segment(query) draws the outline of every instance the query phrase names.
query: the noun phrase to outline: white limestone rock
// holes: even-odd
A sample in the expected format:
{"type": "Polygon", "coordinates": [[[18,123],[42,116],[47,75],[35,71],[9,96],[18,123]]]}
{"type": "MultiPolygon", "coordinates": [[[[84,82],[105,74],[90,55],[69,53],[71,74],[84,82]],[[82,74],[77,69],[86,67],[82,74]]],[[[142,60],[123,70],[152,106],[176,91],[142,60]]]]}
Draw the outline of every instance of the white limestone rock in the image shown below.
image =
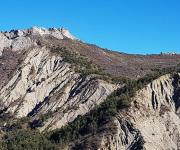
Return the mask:
{"type": "Polygon", "coordinates": [[[108,123],[110,124],[105,126],[110,126],[110,132],[106,131],[95,136],[99,138],[98,140],[92,140],[96,143],[100,144],[99,145],[98,149],[109,150],[115,150],[113,149],[121,150],[134,149],[159,150],[179,149],[180,141],[179,139],[180,135],[180,120],[179,115],[176,110],[178,110],[177,106],[178,100],[173,97],[175,90],[175,86],[174,88],[173,82],[177,82],[177,86],[179,81],[173,81],[175,80],[169,73],[155,80],[142,89],[137,91],[136,95],[133,100],[131,107],[126,111],[119,112],[119,114],[114,120],[117,124],[108,123]],[[124,122],[129,123],[131,124],[124,124],[124,122]],[[137,146],[141,146],[141,148],[137,148],[137,146]],[[94,141],[99,141],[98,143],[94,141]]]}
{"type": "Polygon", "coordinates": [[[62,126],[72,121],[79,115],[83,115],[105,100],[107,96],[117,88],[117,86],[106,82],[101,80],[93,80],[89,77],[85,79],[80,78],[79,74],[75,73],[68,63],[64,62],[60,56],[51,54],[49,49],[45,47],[41,48],[34,48],[29,50],[24,61],[22,63],[19,70],[15,74],[11,80],[0,90],[1,109],[7,108],[7,112],[14,114],[18,118],[24,117],[31,113],[35,117],[48,113],[49,111],[56,112],[45,124],[41,130],[43,130],[47,128],[51,130],[62,126]],[[59,94],[57,98],[53,96],[59,94]],[[33,113],[35,109],[37,113],[33,113]]]}
{"type": "Polygon", "coordinates": [[[12,51],[17,51],[18,52],[24,49],[28,49],[29,48],[34,44],[35,45],[35,43],[33,43],[29,37],[25,37],[21,36],[19,37],[18,37],[12,41],[12,51]]]}
{"type": "Polygon", "coordinates": [[[5,47],[10,47],[12,41],[7,38],[3,33],[0,33],[0,56],[1,56],[3,51],[5,47]]]}
{"type": "Polygon", "coordinates": [[[63,28],[61,30],[62,35],[70,39],[75,40],[76,38],[67,30],[63,28]]]}
{"type": "Polygon", "coordinates": [[[69,31],[63,28],[58,29],[56,28],[52,28],[48,29],[44,28],[34,27],[28,30],[28,31],[31,35],[35,35],[48,36],[48,35],[51,36],[56,37],[54,38],[61,39],[68,38],[74,40],[76,39],[69,31]]]}

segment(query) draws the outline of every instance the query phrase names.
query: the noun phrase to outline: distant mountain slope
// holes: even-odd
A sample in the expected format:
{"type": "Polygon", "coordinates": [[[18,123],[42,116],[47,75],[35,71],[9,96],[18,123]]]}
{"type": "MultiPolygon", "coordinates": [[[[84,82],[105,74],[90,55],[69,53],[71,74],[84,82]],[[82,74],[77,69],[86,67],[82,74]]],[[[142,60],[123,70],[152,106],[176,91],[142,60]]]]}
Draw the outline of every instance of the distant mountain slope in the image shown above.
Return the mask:
{"type": "Polygon", "coordinates": [[[101,48],[95,45],[89,44],[76,40],[65,39],[61,40],[57,40],[53,38],[44,40],[44,45],[45,43],[57,45],[61,47],[65,47],[70,50],[78,52],[82,55],[86,57],[91,61],[101,67],[107,73],[117,76],[123,76],[131,78],[137,78],[142,77],[147,74],[152,72],[153,70],[160,69],[168,67],[175,66],[180,63],[180,55],[176,54],[177,55],[160,55],[162,54],[156,55],[133,55],[112,51],[101,48]]]}

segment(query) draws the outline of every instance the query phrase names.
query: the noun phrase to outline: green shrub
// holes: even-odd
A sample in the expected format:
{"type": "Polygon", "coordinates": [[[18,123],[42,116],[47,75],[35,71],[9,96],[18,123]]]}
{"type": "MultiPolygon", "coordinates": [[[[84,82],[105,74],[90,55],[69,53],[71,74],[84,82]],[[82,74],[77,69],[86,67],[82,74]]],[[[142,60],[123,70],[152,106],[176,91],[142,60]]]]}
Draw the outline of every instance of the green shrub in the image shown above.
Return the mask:
{"type": "Polygon", "coordinates": [[[42,134],[35,130],[31,130],[29,129],[25,130],[21,129],[22,130],[17,130],[10,132],[7,133],[3,139],[3,141],[1,143],[1,147],[2,149],[15,150],[55,150],[58,148],[53,144],[42,134]]]}

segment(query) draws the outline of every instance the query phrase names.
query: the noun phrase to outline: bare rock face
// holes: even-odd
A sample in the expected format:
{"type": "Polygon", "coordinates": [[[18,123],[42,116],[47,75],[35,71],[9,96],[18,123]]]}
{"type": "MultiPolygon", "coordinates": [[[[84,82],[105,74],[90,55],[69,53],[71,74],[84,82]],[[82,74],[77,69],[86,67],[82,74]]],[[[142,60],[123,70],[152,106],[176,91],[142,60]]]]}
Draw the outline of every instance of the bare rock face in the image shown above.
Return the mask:
{"type": "MultiPolygon", "coordinates": [[[[43,130],[47,128],[50,130],[56,129],[61,127],[65,124],[69,122],[71,122],[79,115],[83,115],[90,111],[91,110],[104,101],[109,94],[111,94],[112,91],[116,89],[116,86],[111,84],[107,84],[106,82],[100,80],[88,79],[84,79],[80,78],[70,84],[70,87],[67,87],[62,95],[62,98],[59,98],[60,102],[57,102],[57,96],[56,98],[56,102],[52,103],[54,105],[58,108],[57,112],[52,117],[47,120],[41,130],[43,130]],[[58,105],[56,104],[59,103],[58,105]]],[[[43,109],[49,110],[51,106],[50,106],[46,104],[46,105],[43,109]]]]}
{"type": "Polygon", "coordinates": [[[62,59],[61,55],[53,54],[49,45],[45,46],[39,45],[35,37],[39,37],[42,41],[47,37],[52,37],[58,40],[66,39],[75,40],[76,38],[67,30],[63,28],[59,29],[53,28],[49,29],[35,27],[25,30],[13,30],[9,32],[0,33],[0,47],[1,57],[0,62],[2,63],[0,67],[4,74],[1,73],[0,87],[0,107],[1,113],[9,114],[15,118],[20,118],[30,116],[34,121],[38,120],[40,116],[51,112],[52,113],[51,117],[47,119],[39,129],[42,131],[46,129],[52,130],[61,127],[69,122],[73,121],[78,115],[84,115],[96,106],[103,102],[109,94],[115,90],[117,86],[95,78],[92,76],[83,77],[74,71],[73,66],[62,59]]]}
{"type": "Polygon", "coordinates": [[[179,139],[180,135],[180,124],[179,113],[180,87],[179,83],[180,79],[180,73],[173,76],[168,74],[163,76],[149,84],[144,88],[138,91],[133,99],[132,105],[128,110],[119,112],[119,114],[111,120],[99,128],[96,134],[81,139],[79,143],[72,144],[66,149],[78,149],[79,147],[83,147],[86,149],[93,149],[95,146],[95,149],[112,150],[116,149],[119,150],[124,150],[128,149],[133,150],[135,149],[158,150],[180,149],[180,143],[179,139]]]}
{"type": "Polygon", "coordinates": [[[17,37],[17,38],[13,40],[12,45],[12,51],[18,51],[18,52],[22,50],[30,48],[33,44],[34,45],[36,44],[32,42],[30,38],[26,37],[28,38],[24,37],[17,37]]]}
{"type": "Polygon", "coordinates": [[[105,100],[108,95],[118,87],[108,83],[104,81],[95,79],[92,77],[82,77],[78,74],[73,71],[70,64],[64,62],[60,56],[51,54],[49,49],[45,47],[41,48],[37,47],[29,50],[26,55],[24,59],[16,71],[11,79],[0,91],[1,106],[1,110],[7,110],[4,111],[14,115],[14,117],[19,118],[27,116],[32,116],[36,119],[40,115],[50,112],[54,113],[51,118],[47,120],[41,130],[43,130],[47,128],[52,130],[53,129],[59,128],[67,123],[72,121],[79,115],[83,115],[105,100]]]}
{"type": "Polygon", "coordinates": [[[180,121],[178,112],[179,108],[179,99],[180,97],[176,94],[179,93],[179,84],[180,78],[179,74],[178,74],[173,77],[169,75],[165,75],[154,81],[145,88],[137,92],[137,94],[135,98],[134,97],[135,102],[131,109],[131,114],[135,114],[133,116],[134,123],[137,129],[139,129],[145,141],[144,147],[147,149],[178,149],[180,144],[179,138],[180,134],[180,121]],[[134,106],[136,105],[137,107],[134,106]]]}
{"type": "Polygon", "coordinates": [[[11,40],[7,40],[9,39],[2,33],[0,33],[0,57],[2,54],[3,50],[5,47],[9,47],[11,44],[11,40]]]}

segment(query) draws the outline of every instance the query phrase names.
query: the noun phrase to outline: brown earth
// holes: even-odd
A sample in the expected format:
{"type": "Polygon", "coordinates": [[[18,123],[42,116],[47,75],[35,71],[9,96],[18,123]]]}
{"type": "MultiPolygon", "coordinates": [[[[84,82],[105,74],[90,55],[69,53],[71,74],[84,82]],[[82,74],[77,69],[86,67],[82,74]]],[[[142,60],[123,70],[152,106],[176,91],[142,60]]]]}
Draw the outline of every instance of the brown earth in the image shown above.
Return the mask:
{"type": "Polygon", "coordinates": [[[112,51],[98,47],[98,46],[81,42],[82,41],[77,41],[68,39],[58,40],[54,38],[47,38],[42,41],[41,39],[41,44],[58,46],[59,47],[65,47],[70,50],[77,52],[86,57],[91,61],[102,68],[107,73],[117,76],[122,76],[131,78],[135,79],[143,76],[149,73],[152,73],[153,70],[175,66],[180,63],[180,55],[176,54],[177,55],[160,55],[162,54],[156,55],[136,55],[128,54],[112,51]]]}

